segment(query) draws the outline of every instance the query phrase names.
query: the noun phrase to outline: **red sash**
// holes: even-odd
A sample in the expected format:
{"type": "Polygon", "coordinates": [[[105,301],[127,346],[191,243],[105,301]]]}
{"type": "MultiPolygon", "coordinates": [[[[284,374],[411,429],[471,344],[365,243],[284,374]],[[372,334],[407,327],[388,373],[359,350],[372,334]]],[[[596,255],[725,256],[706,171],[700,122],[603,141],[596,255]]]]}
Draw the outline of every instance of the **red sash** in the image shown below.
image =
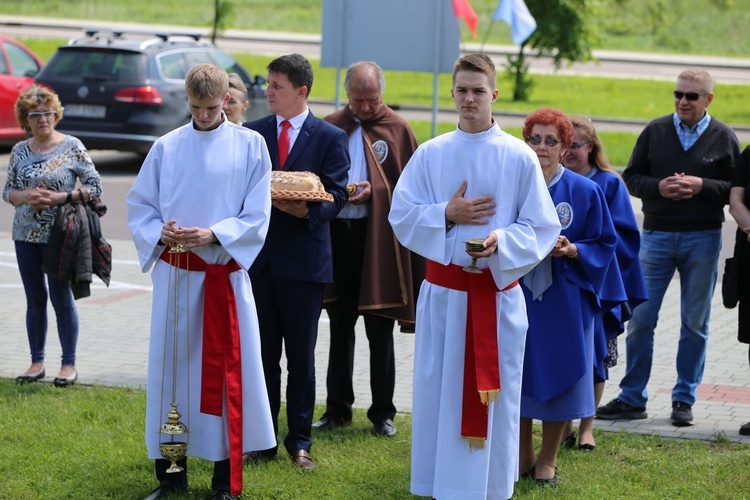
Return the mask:
{"type": "Polygon", "coordinates": [[[242,384],[241,355],[238,317],[234,292],[229,277],[231,273],[242,269],[232,258],[226,265],[208,264],[192,251],[184,254],[172,254],[166,249],[159,258],[171,265],[184,270],[205,272],[203,344],[201,392],[200,412],[222,417],[224,388],[226,383],[229,435],[230,463],[230,487],[232,495],[239,495],[242,489],[243,469],[242,455],[243,441],[242,384]],[[174,257],[180,255],[179,259],[174,257]]]}
{"type": "MultiPolygon", "coordinates": [[[[487,437],[488,417],[488,404],[498,399],[501,387],[497,335],[496,293],[499,291],[489,270],[484,270],[481,274],[464,272],[461,266],[451,264],[447,266],[428,260],[426,280],[438,286],[468,292],[462,407],[461,437],[467,439],[471,448],[483,448],[487,437]]],[[[517,280],[501,291],[506,291],[518,285],[517,280]]]]}

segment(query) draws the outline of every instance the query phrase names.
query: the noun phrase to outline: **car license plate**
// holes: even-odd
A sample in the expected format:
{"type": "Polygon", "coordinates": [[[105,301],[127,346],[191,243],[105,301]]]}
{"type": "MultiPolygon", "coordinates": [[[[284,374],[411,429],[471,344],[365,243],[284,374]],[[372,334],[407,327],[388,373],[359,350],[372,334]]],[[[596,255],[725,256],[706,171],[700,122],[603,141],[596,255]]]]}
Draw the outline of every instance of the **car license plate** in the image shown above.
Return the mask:
{"type": "Polygon", "coordinates": [[[96,118],[100,119],[105,118],[106,114],[106,106],[102,105],[78,104],[68,104],[64,106],[63,117],[70,117],[96,118]]]}

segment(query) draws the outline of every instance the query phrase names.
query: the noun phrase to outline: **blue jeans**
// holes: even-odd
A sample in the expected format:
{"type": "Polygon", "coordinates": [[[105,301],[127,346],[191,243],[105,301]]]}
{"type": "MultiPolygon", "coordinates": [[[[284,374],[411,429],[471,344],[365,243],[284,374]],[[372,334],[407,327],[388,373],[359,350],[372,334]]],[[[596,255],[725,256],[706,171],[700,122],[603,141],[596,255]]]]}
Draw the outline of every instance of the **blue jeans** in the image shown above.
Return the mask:
{"type": "Polygon", "coordinates": [[[718,258],[721,247],[721,229],[707,231],[675,232],[643,231],[641,238],[640,259],[649,296],[649,300],[636,307],[628,324],[626,340],[626,373],[620,384],[621,392],[619,399],[632,406],[645,407],[648,399],[646,388],[652,367],[654,340],[654,332],[665,293],[676,269],[680,276],[681,318],[680,336],[676,358],[677,380],[672,392],[672,400],[694,405],[696,398],[696,390],[702,379],[705,363],[711,302],[717,277],[718,258]]]}
{"type": "Polygon", "coordinates": [[[46,276],[42,269],[43,256],[47,245],[43,244],[15,241],[15,251],[27,301],[26,320],[27,334],[31,352],[32,363],[44,363],[47,331],[47,309],[48,285],[50,299],[56,314],[58,334],[60,339],[62,350],[62,365],[75,365],[76,350],[78,335],[78,317],[71,289],[68,283],[59,281],[51,277],[46,276]]]}

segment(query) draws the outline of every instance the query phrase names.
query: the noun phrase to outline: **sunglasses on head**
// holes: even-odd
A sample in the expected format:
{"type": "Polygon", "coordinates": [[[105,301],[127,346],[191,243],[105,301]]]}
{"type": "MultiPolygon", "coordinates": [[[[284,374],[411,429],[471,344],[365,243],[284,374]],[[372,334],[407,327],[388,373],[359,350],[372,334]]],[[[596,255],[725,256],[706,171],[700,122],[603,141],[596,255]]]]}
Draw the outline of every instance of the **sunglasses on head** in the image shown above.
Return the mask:
{"type": "Polygon", "coordinates": [[[543,142],[548,147],[552,147],[556,145],[562,141],[552,137],[547,137],[543,138],[537,134],[526,139],[526,142],[532,145],[539,145],[543,142]]]}
{"type": "Polygon", "coordinates": [[[702,96],[708,95],[707,93],[687,92],[687,93],[675,90],[673,92],[674,97],[679,100],[685,97],[689,101],[696,101],[702,96]]]}

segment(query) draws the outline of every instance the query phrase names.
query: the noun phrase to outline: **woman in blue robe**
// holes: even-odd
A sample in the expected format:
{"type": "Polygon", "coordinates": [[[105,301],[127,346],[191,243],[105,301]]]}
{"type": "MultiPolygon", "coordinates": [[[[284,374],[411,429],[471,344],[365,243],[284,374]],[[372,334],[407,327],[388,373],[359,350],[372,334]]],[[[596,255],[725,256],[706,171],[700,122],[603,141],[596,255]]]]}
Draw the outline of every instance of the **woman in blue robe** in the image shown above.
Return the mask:
{"type": "Polygon", "coordinates": [[[573,140],[573,125],[561,111],[549,108],[542,108],[528,115],[523,130],[524,138],[536,153],[562,226],[558,244],[546,259],[522,280],[529,319],[523,374],[521,410],[519,472],[532,476],[540,483],[556,485],[555,471],[557,454],[566,422],[573,419],[591,417],[595,414],[593,375],[595,363],[594,336],[596,317],[627,300],[615,256],[617,237],[603,192],[595,182],[565,169],[561,163],[573,140]],[[532,429],[533,418],[542,420],[542,442],[539,454],[535,457],[532,429]]]}
{"type": "MultiPolygon", "coordinates": [[[[590,179],[597,183],[603,191],[618,238],[616,255],[620,272],[627,297],[626,302],[606,312],[596,320],[595,345],[596,367],[594,375],[594,390],[595,406],[599,406],[604,390],[604,383],[609,378],[608,369],[616,365],[618,359],[617,336],[624,331],[624,324],[630,317],[633,309],[647,299],[647,292],[639,258],[640,240],[639,229],[626,186],[612,168],[604,153],[602,144],[590,119],[582,116],[568,116],[574,127],[573,141],[564,158],[565,168],[590,179]]],[[[593,417],[581,419],[577,448],[584,451],[592,451],[595,447],[595,440],[593,434],[593,417]]],[[[567,424],[562,443],[570,447],[576,446],[576,436],[571,423],[567,424]]]]}

